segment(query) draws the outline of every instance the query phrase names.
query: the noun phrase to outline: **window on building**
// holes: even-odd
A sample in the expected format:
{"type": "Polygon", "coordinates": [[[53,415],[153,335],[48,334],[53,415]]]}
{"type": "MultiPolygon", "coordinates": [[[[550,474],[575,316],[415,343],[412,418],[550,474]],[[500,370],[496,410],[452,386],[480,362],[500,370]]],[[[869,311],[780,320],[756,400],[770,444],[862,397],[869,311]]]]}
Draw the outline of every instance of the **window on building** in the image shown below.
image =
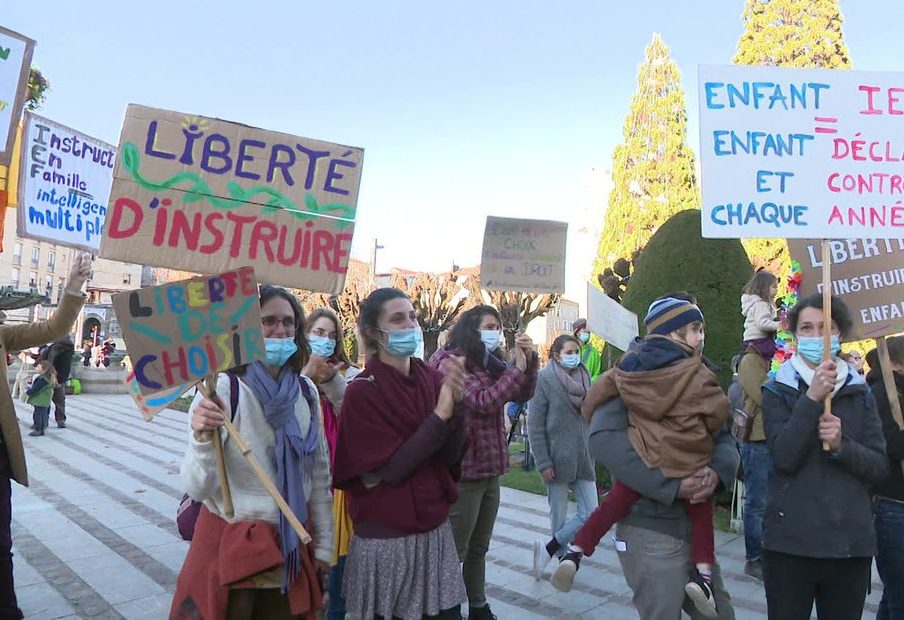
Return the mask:
{"type": "Polygon", "coordinates": [[[19,241],[14,244],[13,257],[13,264],[17,265],[21,265],[22,253],[22,245],[19,241]]]}
{"type": "Polygon", "coordinates": [[[44,282],[44,286],[42,292],[48,295],[52,294],[53,288],[53,277],[49,275],[45,277],[44,282]]]}
{"type": "Polygon", "coordinates": [[[19,286],[20,278],[20,270],[14,266],[11,270],[11,276],[10,278],[12,287],[16,288],[19,286]]]}
{"type": "Polygon", "coordinates": [[[40,248],[33,246],[31,256],[31,266],[37,267],[40,263],[40,248]]]}
{"type": "Polygon", "coordinates": [[[33,289],[37,289],[38,277],[37,272],[33,271],[29,271],[29,287],[33,289]]]}
{"type": "Polygon", "coordinates": [[[131,283],[131,274],[125,273],[127,274],[123,274],[123,284],[126,285],[130,285],[131,283]]]}
{"type": "Polygon", "coordinates": [[[48,259],[47,268],[48,272],[54,273],[55,269],[56,257],[56,253],[51,251],[48,255],[48,259]]]}

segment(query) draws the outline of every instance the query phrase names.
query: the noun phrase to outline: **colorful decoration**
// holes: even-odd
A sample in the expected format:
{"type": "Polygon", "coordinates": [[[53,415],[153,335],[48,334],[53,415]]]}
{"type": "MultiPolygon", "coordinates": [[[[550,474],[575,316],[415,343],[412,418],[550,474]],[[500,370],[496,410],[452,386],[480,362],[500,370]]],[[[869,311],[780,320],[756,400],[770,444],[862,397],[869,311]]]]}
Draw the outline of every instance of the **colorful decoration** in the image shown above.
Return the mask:
{"type": "Polygon", "coordinates": [[[785,328],[787,316],[791,309],[798,303],[800,287],[802,278],[799,261],[792,261],[790,273],[787,277],[787,292],[779,299],[778,320],[782,326],[776,334],[776,352],[772,360],[769,376],[774,377],[780,366],[794,355],[796,351],[796,347],[793,334],[785,328]]]}

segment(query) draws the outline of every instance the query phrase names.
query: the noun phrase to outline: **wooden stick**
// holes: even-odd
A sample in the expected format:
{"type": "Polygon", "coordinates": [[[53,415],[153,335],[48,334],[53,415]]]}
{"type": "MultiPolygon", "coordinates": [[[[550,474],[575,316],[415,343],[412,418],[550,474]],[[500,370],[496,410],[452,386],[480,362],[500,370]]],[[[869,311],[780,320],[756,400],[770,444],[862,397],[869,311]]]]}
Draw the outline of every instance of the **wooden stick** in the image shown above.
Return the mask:
{"type": "MultiPolygon", "coordinates": [[[[245,459],[268,493],[277,505],[299,537],[303,544],[308,544],[313,539],[303,526],[298,519],[257,459],[250,447],[245,442],[238,430],[229,420],[224,420],[224,425],[230,438],[235,442],[245,459]]],[[[204,384],[199,384],[199,388],[207,399],[212,397],[204,384]]]]}
{"type": "MultiPolygon", "coordinates": [[[[822,239],[821,252],[823,266],[822,271],[823,314],[823,361],[830,360],[832,356],[831,347],[832,324],[831,303],[831,269],[829,239],[822,239]]],[[[831,397],[831,393],[825,398],[824,405],[824,415],[831,414],[832,408],[831,397]]],[[[822,449],[829,452],[830,448],[828,442],[822,441],[822,449]]]]}
{"type": "MultiPolygon", "coordinates": [[[[229,519],[234,518],[234,506],[231,494],[225,462],[224,449],[219,431],[212,433],[212,441],[214,445],[215,454],[223,501],[223,507],[225,516],[229,519]]],[[[216,376],[212,375],[205,379],[206,392],[205,396],[211,399],[217,398],[216,389],[216,376]]]]}
{"type": "MultiPolygon", "coordinates": [[[[890,405],[893,418],[899,428],[904,428],[904,415],[902,415],[902,410],[890,359],[887,342],[883,336],[875,339],[878,354],[881,373],[886,392],[890,405]]],[[[904,473],[904,461],[901,461],[900,465],[904,473]]]]}

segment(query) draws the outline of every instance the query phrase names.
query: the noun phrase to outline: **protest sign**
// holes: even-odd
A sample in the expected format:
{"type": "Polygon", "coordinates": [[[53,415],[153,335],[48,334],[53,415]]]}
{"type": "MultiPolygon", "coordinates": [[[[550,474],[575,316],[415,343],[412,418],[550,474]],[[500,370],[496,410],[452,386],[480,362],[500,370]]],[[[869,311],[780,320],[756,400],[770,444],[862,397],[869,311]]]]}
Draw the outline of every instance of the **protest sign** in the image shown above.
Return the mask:
{"type": "MultiPolygon", "coordinates": [[[[842,299],[851,311],[858,334],[864,338],[876,338],[904,331],[904,240],[863,239],[828,241],[831,271],[831,293],[842,299]]],[[[822,291],[821,272],[823,261],[820,240],[789,240],[788,244],[792,259],[800,263],[802,280],[800,291],[801,297],[822,291]]]]}
{"type": "Polygon", "coordinates": [[[699,94],[702,183],[702,230],[705,237],[734,238],[904,238],[904,172],[900,168],[904,155],[904,73],[889,73],[736,66],[702,66],[699,70],[699,94]]]}
{"type": "Polygon", "coordinates": [[[565,265],[567,224],[563,222],[505,218],[487,216],[480,271],[481,287],[486,289],[549,294],[562,294],[565,288],[565,265]]]}
{"type": "Polygon", "coordinates": [[[261,329],[258,291],[253,268],[248,267],[212,276],[200,277],[119,294],[112,296],[113,305],[121,327],[140,392],[144,395],[157,395],[176,386],[190,386],[207,376],[265,358],[264,343],[261,329]]]}
{"type": "Polygon", "coordinates": [[[180,398],[194,384],[186,383],[151,394],[146,395],[142,393],[140,385],[133,369],[125,379],[128,392],[135,402],[145,420],[149,421],[159,412],[168,408],[180,398]]]}
{"type": "Polygon", "coordinates": [[[587,319],[590,330],[603,339],[623,351],[627,351],[629,346],[639,335],[639,325],[637,315],[627,309],[591,284],[587,282],[588,315],[587,319]]]}
{"type": "Polygon", "coordinates": [[[27,94],[28,78],[35,41],[0,26],[0,165],[8,165],[11,161],[17,126],[27,94]]]}
{"type": "Polygon", "coordinates": [[[355,219],[363,150],[244,126],[236,123],[132,105],[128,106],[121,135],[100,255],[104,258],[211,274],[251,265],[260,281],[337,294],[343,289],[355,219]]]}
{"type": "Polygon", "coordinates": [[[32,113],[26,113],[23,132],[18,190],[18,235],[66,246],[80,248],[96,254],[99,248],[113,175],[116,153],[115,147],[32,113]]]}

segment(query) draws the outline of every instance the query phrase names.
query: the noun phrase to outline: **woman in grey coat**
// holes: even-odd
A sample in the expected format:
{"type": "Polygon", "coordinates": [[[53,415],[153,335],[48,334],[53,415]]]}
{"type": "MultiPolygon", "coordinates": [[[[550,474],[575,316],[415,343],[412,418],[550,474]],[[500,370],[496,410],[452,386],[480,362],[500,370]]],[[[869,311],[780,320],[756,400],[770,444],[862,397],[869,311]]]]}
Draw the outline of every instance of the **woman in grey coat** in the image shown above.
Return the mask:
{"type": "Polygon", "coordinates": [[[546,543],[534,542],[533,566],[535,578],[539,579],[543,569],[553,556],[564,552],[576,533],[598,505],[594,466],[588,451],[588,427],[581,417],[581,406],[590,386],[590,375],[580,360],[580,342],[571,335],[560,335],[554,342],[550,351],[550,361],[538,375],[537,386],[529,407],[528,425],[530,444],[537,468],[547,485],[552,538],[546,543]],[[577,504],[577,513],[568,518],[568,490],[573,491],[577,504]]]}

